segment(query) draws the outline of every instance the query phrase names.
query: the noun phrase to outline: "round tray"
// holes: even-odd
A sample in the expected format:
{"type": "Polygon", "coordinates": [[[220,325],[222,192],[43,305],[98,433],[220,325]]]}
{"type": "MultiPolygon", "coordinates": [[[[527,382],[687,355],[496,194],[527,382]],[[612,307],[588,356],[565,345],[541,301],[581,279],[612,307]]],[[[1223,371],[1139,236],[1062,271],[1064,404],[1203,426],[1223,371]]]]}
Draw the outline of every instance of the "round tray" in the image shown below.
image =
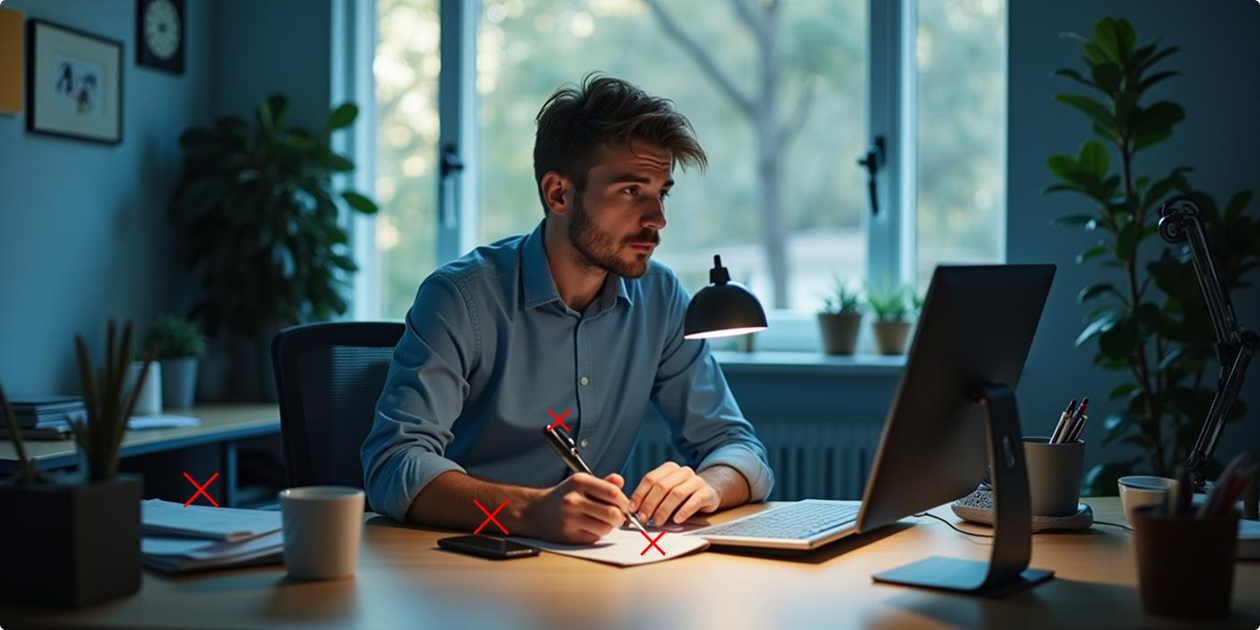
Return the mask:
{"type": "MultiPolygon", "coordinates": [[[[1079,502],[1076,514],[1065,516],[1045,516],[1033,515],[1031,521],[1031,532],[1058,530],[1081,530],[1091,528],[1093,521],[1093,516],[1091,506],[1079,502]]],[[[970,495],[951,504],[951,508],[955,515],[966,521],[992,526],[993,521],[993,510],[989,507],[982,507],[982,505],[991,505],[991,492],[978,489],[970,495]]]]}

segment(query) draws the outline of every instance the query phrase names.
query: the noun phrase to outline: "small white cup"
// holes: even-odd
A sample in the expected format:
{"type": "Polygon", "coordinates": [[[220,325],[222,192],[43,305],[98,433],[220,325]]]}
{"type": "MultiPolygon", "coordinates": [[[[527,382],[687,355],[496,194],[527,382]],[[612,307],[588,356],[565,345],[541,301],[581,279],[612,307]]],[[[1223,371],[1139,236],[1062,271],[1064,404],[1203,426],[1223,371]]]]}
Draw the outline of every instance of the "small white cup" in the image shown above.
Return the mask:
{"type": "Polygon", "coordinates": [[[340,578],[353,575],[357,561],[364,516],[364,491],[357,488],[337,486],[310,486],[282,490],[279,494],[284,542],[284,560],[289,575],[296,579],[310,580],[340,578]]]}
{"type": "Polygon", "coordinates": [[[1122,508],[1126,522],[1133,524],[1132,514],[1135,510],[1143,507],[1163,504],[1167,493],[1173,491],[1177,484],[1176,480],[1162,477],[1143,475],[1133,475],[1119,478],[1118,483],[1122,508]]]}
{"type": "MultiPolygon", "coordinates": [[[[161,365],[158,361],[152,361],[137,399],[133,414],[137,416],[161,414],[163,409],[163,405],[161,384],[162,380],[161,365]]],[[[127,390],[133,389],[143,368],[144,361],[133,361],[128,367],[125,379],[125,386],[127,390]]]]}

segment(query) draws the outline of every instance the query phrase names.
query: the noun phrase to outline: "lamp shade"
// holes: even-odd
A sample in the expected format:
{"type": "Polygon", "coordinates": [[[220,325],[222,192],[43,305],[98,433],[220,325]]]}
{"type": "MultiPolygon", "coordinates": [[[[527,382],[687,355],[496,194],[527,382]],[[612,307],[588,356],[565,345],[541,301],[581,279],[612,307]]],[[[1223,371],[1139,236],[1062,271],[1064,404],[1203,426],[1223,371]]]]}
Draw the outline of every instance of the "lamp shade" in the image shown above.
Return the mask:
{"type": "Polygon", "coordinates": [[[711,284],[701,289],[690,301],[685,318],[684,336],[687,340],[741,335],[764,330],[768,326],[766,316],[762,306],[754,294],[741,284],[731,281],[728,270],[721,265],[720,256],[714,255],[714,268],[710,270],[711,284]]]}

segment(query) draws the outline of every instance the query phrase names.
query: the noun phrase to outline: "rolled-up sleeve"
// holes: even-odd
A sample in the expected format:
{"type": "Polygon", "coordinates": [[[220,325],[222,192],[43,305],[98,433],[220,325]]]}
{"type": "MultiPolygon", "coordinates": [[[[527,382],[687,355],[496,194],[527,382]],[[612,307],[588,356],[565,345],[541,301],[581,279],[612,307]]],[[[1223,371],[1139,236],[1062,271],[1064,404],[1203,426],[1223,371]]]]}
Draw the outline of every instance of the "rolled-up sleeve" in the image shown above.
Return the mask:
{"type": "Polygon", "coordinates": [[[430,481],[446,471],[465,471],[460,465],[443,455],[454,436],[451,429],[462,409],[469,392],[468,378],[478,354],[478,333],[471,309],[453,278],[436,272],[422,283],[415,301],[407,314],[405,331],[394,351],[386,382],[377,404],[373,425],[361,448],[366,494],[372,509],[403,522],[413,500],[430,481]]]}
{"type": "Polygon", "coordinates": [[[756,436],[752,425],[744,418],[715,358],[711,355],[707,340],[684,340],[683,327],[688,296],[675,279],[671,289],[667,339],[652,389],[652,401],[669,424],[673,442],[688,464],[698,471],[717,465],[726,465],[740,472],[750,485],[750,501],[764,501],[774,487],[774,475],[768,463],[765,447],[756,436]]]}

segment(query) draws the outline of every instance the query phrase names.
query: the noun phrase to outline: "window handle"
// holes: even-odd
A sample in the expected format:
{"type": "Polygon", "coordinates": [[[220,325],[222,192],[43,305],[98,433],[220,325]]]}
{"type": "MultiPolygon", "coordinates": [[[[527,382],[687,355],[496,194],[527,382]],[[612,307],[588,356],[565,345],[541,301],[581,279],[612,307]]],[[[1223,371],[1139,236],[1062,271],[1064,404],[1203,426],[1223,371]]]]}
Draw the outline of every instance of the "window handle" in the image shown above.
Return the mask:
{"type": "Polygon", "coordinates": [[[865,157],[858,160],[858,164],[867,170],[867,182],[873,216],[878,214],[877,182],[876,177],[883,166],[885,161],[885,138],[881,135],[877,135],[873,144],[868,147],[865,157]]]}
{"type": "Polygon", "coordinates": [[[441,219],[443,227],[447,229],[454,229],[457,225],[457,210],[455,200],[454,178],[465,167],[454,145],[447,145],[442,151],[440,163],[440,198],[441,219]]]}

